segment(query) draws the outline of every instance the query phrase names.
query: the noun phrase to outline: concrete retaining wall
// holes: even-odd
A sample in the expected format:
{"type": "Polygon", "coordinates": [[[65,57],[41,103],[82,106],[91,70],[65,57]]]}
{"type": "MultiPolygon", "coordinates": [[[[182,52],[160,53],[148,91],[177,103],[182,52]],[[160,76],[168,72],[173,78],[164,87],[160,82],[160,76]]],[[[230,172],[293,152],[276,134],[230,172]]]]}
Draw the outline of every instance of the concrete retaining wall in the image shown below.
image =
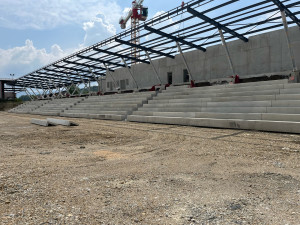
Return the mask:
{"type": "MultiPolygon", "coordinates": [[[[249,37],[249,42],[245,43],[239,40],[228,42],[228,46],[234,66],[236,74],[239,74],[241,78],[245,77],[249,77],[260,74],[279,73],[288,74],[292,69],[292,65],[288,49],[284,29],[249,37]]],[[[222,45],[207,47],[207,53],[197,50],[184,53],[190,67],[193,78],[197,81],[210,81],[214,79],[229,77],[232,73],[222,45]]],[[[171,72],[173,76],[173,84],[178,84],[183,82],[183,71],[185,67],[180,55],[176,55],[176,59],[162,58],[154,61],[155,66],[163,83],[167,83],[167,74],[171,72]]],[[[152,69],[151,65],[139,64],[132,67],[133,74],[140,88],[149,87],[159,83],[152,69]]],[[[294,54],[298,68],[300,68],[300,31],[298,27],[292,27],[290,30],[290,37],[294,54]]],[[[117,81],[129,79],[129,84],[125,87],[129,89],[135,86],[127,69],[123,68],[117,70],[112,74],[117,81]]],[[[107,82],[112,82],[112,79],[108,73],[107,78],[107,82]]],[[[105,88],[108,86],[105,83],[105,88]]]]}

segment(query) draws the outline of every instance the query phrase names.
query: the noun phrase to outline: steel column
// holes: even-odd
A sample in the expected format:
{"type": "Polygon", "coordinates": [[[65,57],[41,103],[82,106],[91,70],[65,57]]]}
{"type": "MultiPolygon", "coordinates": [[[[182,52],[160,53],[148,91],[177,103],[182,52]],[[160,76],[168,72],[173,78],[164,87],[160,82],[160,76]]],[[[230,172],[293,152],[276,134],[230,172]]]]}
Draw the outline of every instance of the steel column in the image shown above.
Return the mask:
{"type": "Polygon", "coordinates": [[[288,27],[286,15],[285,11],[282,10],[281,13],[283,23],[286,36],[288,47],[291,59],[291,60],[293,71],[297,71],[297,68],[294,56],[293,50],[291,45],[291,41],[290,40],[288,27]]]}
{"type": "Polygon", "coordinates": [[[26,88],[24,86],[24,90],[27,95],[31,100],[32,101],[35,99],[33,98],[32,97],[26,88]]]}
{"type": "Polygon", "coordinates": [[[224,46],[224,50],[225,50],[228,61],[232,72],[232,75],[236,75],[235,72],[232,61],[228,48],[223,32],[221,29],[218,29],[222,42],[223,46],[224,46]]]}
{"type": "Polygon", "coordinates": [[[38,100],[38,95],[36,95],[36,93],[31,89],[33,88],[29,87],[32,92],[36,97],[38,100]]]}
{"type": "Polygon", "coordinates": [[[117,87],[118,89],[116,81],[113,76],[108,67],[105,63],[103,63],[107,71],[107,72],[111,77],[114,83],[116,89],[117,87]]]}
{"type": "Polygon", "coordinates": [[[152,66],[153,70],[154,71],[157,78],[160,84],[162,85],[162,82],[155,67],[151,58],[148,52],[148,51],[145,50],[145,52],[147,56],[149,61],[150,61],[150,65],[152,66]]]}
{"type": "Polygon", "coordinates": [[[137,83],[129,67],[128,66],[128,65],[124,59],[125,58],[121,58],[127,69],[135,84],[137,89],[139,88],[137,83]]]}
{"type": "Polygon", "coordinates": [[[39,94],[41,99],[43,99],[44,98],[42,94],[40,92],[36,86],[35,87],[35,88],[39,94]]]}
{"type": "Polygon", "coordinates": [[[176,42],[177,47],[179,52],[180,52],[182,59],[188,72],[190,78],[190,82],[192,80],[194,80],[192,76],[191,72],[185,57],[183,53],[180,45],[179,42],[176,42]]]}

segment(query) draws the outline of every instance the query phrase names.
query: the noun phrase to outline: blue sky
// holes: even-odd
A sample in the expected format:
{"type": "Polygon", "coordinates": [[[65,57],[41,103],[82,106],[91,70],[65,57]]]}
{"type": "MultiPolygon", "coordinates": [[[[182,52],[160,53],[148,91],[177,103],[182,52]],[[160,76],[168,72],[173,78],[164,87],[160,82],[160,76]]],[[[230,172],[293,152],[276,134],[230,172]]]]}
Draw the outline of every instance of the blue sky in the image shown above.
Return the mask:
{"type": "MultiPolygon", "coordinates": [[[[17,75],[14,77],[19,77],[83,48],[101,41],[121,31],[118,23],[121,16],[125,14],[129,7],[131,7],[131,0],[0,0],[0,78],[9,77],[10,72],[17,75]]],[[[165,0],[161,1],[155,0],[145,0],[144,5],[149,7],[149,18],[153,16],[181,5],[182,0],[165,0]]],[[[221,10],[232,10],[241,6],[246,3],[255,3],[259,0],[241,0],[229,8],[221,10]]],[[[217,5],[225,0],[217,0],[217,5]]]]}
{"type": "MultiPolygon", "coordinates": [[[[15,73],[17,78],[30,72],[82,48],[103,40],[121,31],[118,24],[119,19],[131,5],[132,0],[0,0],[0,77],[9,77],[9,73],[15,73]]],[[[149,16],[152,17],[158,12],[167,11],[180,5],[181,0],[173,0],[155,1],[145,0],[144,5],[149,7],[149,16]]]]}

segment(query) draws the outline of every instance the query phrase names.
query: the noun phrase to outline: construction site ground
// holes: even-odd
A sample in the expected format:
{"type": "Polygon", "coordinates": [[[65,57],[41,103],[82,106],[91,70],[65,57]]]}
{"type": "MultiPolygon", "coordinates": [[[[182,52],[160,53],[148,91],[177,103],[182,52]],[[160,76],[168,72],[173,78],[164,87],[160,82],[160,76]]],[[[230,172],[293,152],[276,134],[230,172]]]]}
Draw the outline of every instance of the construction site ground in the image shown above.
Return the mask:
{"type": "Polygon", "coordinates": [[[30,124],[31,118],[45,118],[40,116],[12,114],[0,111],[0,224],[138,224],[300,224],[300,135],[237,130],[217,129],[123,122],[79,119],[71,119],[80,125],[76,127],[42,127],[30,124]]]}

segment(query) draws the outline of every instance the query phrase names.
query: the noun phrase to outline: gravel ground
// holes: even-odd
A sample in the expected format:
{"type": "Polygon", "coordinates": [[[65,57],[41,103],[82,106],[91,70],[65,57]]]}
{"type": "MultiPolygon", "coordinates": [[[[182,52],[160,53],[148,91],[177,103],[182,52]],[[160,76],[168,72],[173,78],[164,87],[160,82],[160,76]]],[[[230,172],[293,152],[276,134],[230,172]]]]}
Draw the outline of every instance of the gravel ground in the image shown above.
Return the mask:
{"type": "Polygon", "coordinates": [[[73,121],[79,123],[79,127],[41,127],[30,124],[30,118],[44,118],[36,116],[11,114],[0,112],[0,224],[143,224],[300,224],[300,135],[235,130],[215,129],[109,121],[74,119],[73,121]]]}

